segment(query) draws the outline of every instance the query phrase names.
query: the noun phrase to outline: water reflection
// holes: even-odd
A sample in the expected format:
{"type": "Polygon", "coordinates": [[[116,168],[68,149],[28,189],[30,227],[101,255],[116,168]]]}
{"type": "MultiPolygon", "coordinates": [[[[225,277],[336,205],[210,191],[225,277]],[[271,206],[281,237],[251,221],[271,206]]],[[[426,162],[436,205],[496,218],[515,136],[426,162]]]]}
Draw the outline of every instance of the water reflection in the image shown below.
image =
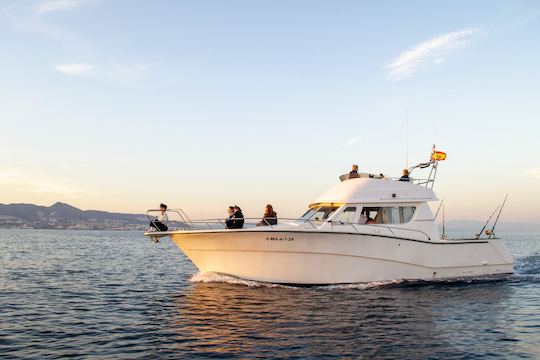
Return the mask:
{"type": "Polygon", "coordinates": [[[196,283],[188,290],[173,297],[175,312],[171,319],[171,326],[177,330],[176,337],[185,339],[189,338],[190,347],[202,349],[209,355],[223,353],[236,356],[256,353],[277,356],[314,356],[318,355],[344,357],[362,354],[366,356],[398,355],[423,356],[433,355],[435,350],[439,355],[452,355],[468,353],[467,349],[455,348],[455,336],[478,336],[477,331],[484,327],[497,328],[504,327],[497,322],[505,320],[500,316],[490,316],[489,324],[480,321],[485,315],[498,312],[511,291],[502,282],[491,284],[472,284],[402,285],[371,290],[290,288],[245,287],[241,285],[222,283],[196,283]]]}

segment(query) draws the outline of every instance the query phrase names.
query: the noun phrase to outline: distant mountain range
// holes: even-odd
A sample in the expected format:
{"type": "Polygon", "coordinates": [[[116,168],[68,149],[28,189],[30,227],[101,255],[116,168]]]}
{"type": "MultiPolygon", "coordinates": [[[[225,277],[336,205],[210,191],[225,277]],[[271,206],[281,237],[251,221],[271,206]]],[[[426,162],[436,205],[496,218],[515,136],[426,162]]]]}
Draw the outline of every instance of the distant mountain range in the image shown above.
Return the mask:
{"type": "Polygon", "coordinates": [[[144,214],[127,214],[90,210],[84,211],[65,203],[58,202],[49,207],[41,206],[30,204],[0,204],[0,228],[18,228],[41,229],[86,229],[109,230],[140,230],[148,228],[148,221],[144,214]]]}
{"type": "MultiPolygon", "coordinates": [[[[134,214],[114,213],[103,211],[90,210],[84,211],[65,203],[58,202],[49,207],[30,204],[0,204],[0,228],[54,229],[114,230],[143,230],[148,228],[148,220],[144,214],[134,214]]],[[[473,234],[479,232],[484,223],[480,221],[464,220],[450,220],[445,223],[446,233],[463,232],[473,234]]],[[[498,232],[540,232],[540,224],[534,223],[520,223],[500,222],[497,227],[498,232]]]]}

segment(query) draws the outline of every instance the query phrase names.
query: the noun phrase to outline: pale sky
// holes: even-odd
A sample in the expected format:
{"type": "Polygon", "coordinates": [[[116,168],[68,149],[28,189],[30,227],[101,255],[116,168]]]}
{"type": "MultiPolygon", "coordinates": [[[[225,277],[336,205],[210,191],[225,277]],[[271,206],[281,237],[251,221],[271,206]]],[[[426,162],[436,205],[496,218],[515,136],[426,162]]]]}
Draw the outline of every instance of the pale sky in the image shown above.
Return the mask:
{"type": "Polygon", "coordinates": [[[173,1],[53,0],[47,1],[0,1],[0,203],[24,202],[48,205],[60,200],[81,208],[140,213],[164,201],[170,208],[181,207],[194,217],[224,217],[226,205],[239,204],[247,217],[261,216],[265,203],[272,203],[280,216],[299,216],[311,201],[338,181],[338,176],[357,163],[362,171],[398,176],[405,165],[408,143],[410,165],[427,160],[433,143],[448,154],[448,160],[441,164],[435,190],[446,201],[447,218],[484,220],[506,195],[511,194],[502,221],[540,222],[540,158],[537,154],[540,132],[540,4],[536,1],[372,1],[173,1]]]}

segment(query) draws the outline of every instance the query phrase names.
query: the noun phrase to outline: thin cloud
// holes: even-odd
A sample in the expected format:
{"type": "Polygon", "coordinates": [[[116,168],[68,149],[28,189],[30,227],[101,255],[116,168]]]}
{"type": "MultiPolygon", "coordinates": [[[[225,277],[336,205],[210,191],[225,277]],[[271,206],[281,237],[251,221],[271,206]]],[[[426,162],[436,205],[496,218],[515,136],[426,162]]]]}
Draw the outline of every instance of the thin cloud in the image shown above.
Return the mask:
{"type": "Polygon", "coordinates": [[[103,64],[99,66],[87,63],[67,63],[54,65],[55,70],[65,75],[82,77],[85,76],[91,76],[98,79],[111,81],[123,85],[133,85],[139,82],[146,80],[149,71],[158,64],[154,63],[114,64],[103,64]]]}
{"type": "Polygon", "coordinates": [[[527,177],[540,178],[540,167],[532,167],[521,172],[514,174],[512,174],[512,176],[527,177]]]}
{"type": "Polygon", "coordinates": [[[362,137],[356,137],[352,138],[345,142],[341,144],[341,146],[346,147],[351,146],[360,142],[366,141],[365,140],[370,137],[378,134],[375,132],[370,132],[368,133],[364,133],[362,137]]]}
{"type": "Polygon", "coordinates": [[[127,84],[132,84],[142,80],[145,78],[149,70],[158,64],[152,63],[137,63],[135,64],[115,64],[107,71],[105,75],[117,82],[127,84]]]}
{"type": "Polygon", "coordinates": [[[440,64],[444,61],[444,57],[454,50],[467,43],[471,40],[472,36],[478,32],[478,29],[473,28],[451,32],[434,37],[417,45],[402,53],[384,67],[388,70],[388,76],[391,81],[398,81],[407,78],[422,68],[427,66],[440,64]]]}
{"type": "Polygon", "coordinates": [[[23,172],[15,169],[0,170],[0,186],[7,188],[19,189],[21,191],[33,193],[43,193],[61,195],[68,197],[73,197],[85,192],[70,185],[70,181],[66,179],[45,177],[45,176],[23,172]]]}
{"type": "Polygon", "coordinates": [[[62,11],[69,11],[82,6],[89,5],[96,3],[96,0],[49,0],[51,1],[46,1],[39,4],[33,9],[38,13],[42,13],[62,11]]]}
{"type": "Polygon", "coordinates": [[[71,64],[60,64],[53,66],[57,71],[66,75],[73,76],[86,76],[92,74],[94,66],[90,64],[80,63],[73,63],[71,64]]]}
{"type": "Polygon", "coordinates": [[[353,138],[349,140],[342,144],[342,146],[351,146],[358,142],[361,139],[357,138],[353,138]]]}

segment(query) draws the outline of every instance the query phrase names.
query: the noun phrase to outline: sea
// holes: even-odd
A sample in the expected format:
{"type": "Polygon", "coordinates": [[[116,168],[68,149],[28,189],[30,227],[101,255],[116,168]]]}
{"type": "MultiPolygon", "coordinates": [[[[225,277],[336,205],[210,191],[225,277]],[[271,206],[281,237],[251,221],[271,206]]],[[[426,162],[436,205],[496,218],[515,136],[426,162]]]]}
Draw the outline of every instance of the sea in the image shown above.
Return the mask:
{"type": "Polygon", "coordinates": [[[294,287],[248,281],[212,274],[201,274],[169,239],[154,243],[136,232],[29,230],[0,230],[0,359],[184,359],[224,358],[345,359],[540,359],[540,234],[499,233],[516,259],[514,275],[501,279],[480,279],[463,281],[417,282],[395,281],[339,286],[294,287]]]}

